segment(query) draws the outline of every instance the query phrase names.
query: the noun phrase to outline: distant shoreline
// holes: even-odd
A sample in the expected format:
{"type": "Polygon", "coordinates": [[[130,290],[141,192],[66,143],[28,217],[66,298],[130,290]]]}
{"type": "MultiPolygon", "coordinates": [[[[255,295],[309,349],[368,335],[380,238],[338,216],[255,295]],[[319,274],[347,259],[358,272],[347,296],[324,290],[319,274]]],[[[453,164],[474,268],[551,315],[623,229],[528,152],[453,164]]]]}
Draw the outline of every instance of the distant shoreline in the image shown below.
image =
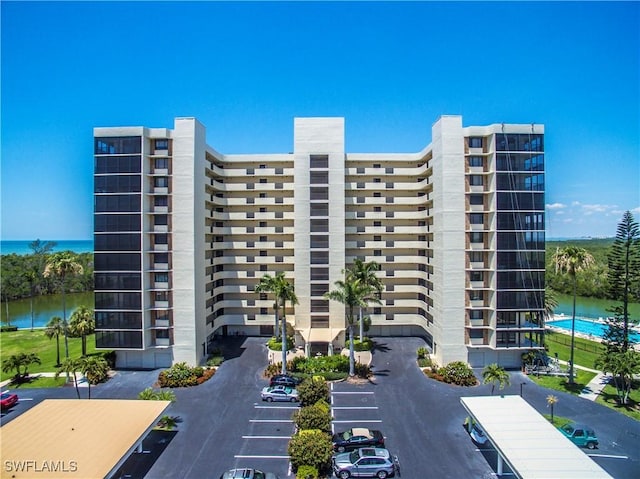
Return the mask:
{"type": "MultiPolygon", "coordinates": [[[[93,253],[94,249],[94,244],[93,239],[81,240],[41,240],[41,243],[45,243],[48,241],[53,241],[57,245],[53,248],[52,252],[71,251],[78,253],[93,253]]],[[[13,254],[22,255],[28,255],[34,253],[28,246],[35,240],[0,240],[0,254],[3,255],[13,254]]]]}

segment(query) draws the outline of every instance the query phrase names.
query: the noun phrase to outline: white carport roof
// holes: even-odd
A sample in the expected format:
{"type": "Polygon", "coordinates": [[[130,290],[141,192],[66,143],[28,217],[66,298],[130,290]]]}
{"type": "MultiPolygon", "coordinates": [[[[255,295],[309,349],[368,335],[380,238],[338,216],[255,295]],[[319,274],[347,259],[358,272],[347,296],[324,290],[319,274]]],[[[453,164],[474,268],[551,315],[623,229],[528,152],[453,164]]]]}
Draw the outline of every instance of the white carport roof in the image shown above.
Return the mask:
{"type": "Polygon", "coordinates": [[[499,396],[464,397],[459,400],[473,419],[477,422],[503,459],[510,467],[516,476],[523,479],[576,479],[613,479],[610,475],[560,432],[519,395],[499,396]]]}

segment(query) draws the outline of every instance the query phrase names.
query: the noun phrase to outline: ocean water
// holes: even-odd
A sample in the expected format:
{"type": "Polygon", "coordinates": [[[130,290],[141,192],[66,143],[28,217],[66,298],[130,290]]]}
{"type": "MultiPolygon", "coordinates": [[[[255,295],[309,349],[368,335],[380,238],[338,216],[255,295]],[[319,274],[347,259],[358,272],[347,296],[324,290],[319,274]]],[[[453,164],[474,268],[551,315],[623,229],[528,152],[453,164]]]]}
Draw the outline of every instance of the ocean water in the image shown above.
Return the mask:
{"type": "MultiPolygon", "coordinates": [[[[58,252],[70,250],[76,253],[85,253],[94,251],[93,239],[89,240],[41,240],[42,242],[49,241],[54,241],[57,243],[52,252],[58,252]]],[[[34,252],[29,248],[29,244],[33,242],[33,240],[0,240],[0,254],[3,255],[11,254],[24,255],[32,254],[34,252]]]]}

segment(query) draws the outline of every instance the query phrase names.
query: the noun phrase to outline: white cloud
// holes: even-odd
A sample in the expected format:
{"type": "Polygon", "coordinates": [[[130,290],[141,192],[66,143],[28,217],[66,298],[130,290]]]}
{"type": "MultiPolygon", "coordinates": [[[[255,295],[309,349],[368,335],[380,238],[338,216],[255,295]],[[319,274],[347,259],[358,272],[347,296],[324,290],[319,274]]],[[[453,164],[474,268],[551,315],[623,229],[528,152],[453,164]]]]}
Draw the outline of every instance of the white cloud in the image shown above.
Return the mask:
{"type": "Polygon", "coordinates": [[[551,204],[547,204],[546,207],[549,210],[553,210],[566,208],[566,205],[562,203],[555,203],[551,204]]]}

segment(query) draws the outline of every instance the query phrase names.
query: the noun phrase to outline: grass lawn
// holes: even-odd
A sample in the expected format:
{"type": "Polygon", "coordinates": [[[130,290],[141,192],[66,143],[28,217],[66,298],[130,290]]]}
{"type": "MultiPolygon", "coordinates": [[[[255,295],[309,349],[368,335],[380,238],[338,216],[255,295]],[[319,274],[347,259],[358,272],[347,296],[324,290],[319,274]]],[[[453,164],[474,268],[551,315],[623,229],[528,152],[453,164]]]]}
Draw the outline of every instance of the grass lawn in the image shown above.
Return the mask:
{"type": "MultiPolygon", "coordinates": [[[[544,417],[556,427],[561,427],[568,423],[573,422],[571,419],[559,416],[556,414],[554,414],[553,423],[551,420],[551,414],[543,414],[544,417]]],[[[557,405],[553,407],[557,407],[557,405]]]]}
{"type": "Polygon", "coordinates": [[[539,377],[534,374],[530,374],[529,378],[540,386],[576,395],[579,395],[586,385],[594,378],[596,374],[586,371],[575,369],[576,375],[573,385],[568,384],[568,377],[550,376],[546,376],[540,375],[539,377]]]}
{"type": "MultiPolygon", "coordinates": [[[[605,349],[603,345],[598,342],[576,337],[574,351],[574,364],[594,369],[596,360],[601,353],[605,349]]],[[[551,357],[555,357],[556,352],[560,360],[569,361],[570,357],[570,335],[554,332],[547,332],[545,335],[545,342],[549,349],[547,354],[551,357]]]]}
{"type": "MultiPolygon", "coordinates": [[[[46,372],[56,372],[56,342],[55,338],[51,340],[45,336],[44,330],[21,330],[12,332],[4,332],[0,333],[0,359],[5,361],[9,356],[22,352],[28,353],[32,352],[37,354],[41,360],[41,365],[34,364],[29,367],[29,373],[46,372]]],[[[69,350],[69,357],[74,358],[79,358],[82,352],[81,343],[81,338],[68,338],[69,350]]],[[[94,334],[87,337],[87,354],[96,353],[94,334]]],[[[60,337],[60,355],[61,361],[65,356],[64,337],[60,337]]],[[[5,373],[0,371],[0,380],[10,379],[16,372],[5,373]]]]}
{"type": "Polygon", "coordinates": [[[28,382],[10,385],[11,389],[17,389],[40,388],[50,388],[64,386],[66,381],[66,377],[63,372],[57,380],[53,377],[38,377],[38,376],[31,378],[28,382]]]}
{"type": "Polygon", "coordinates": [[[630,394],[627,405],[623,406],[617,403],[617,395],[615,386],[611,384],[607,385],[599,396],[597,400],[598,403],[608,406],[618,412],[628,416],[636,420],[640,421],[640,381],[635,380],[630,394]]]}

